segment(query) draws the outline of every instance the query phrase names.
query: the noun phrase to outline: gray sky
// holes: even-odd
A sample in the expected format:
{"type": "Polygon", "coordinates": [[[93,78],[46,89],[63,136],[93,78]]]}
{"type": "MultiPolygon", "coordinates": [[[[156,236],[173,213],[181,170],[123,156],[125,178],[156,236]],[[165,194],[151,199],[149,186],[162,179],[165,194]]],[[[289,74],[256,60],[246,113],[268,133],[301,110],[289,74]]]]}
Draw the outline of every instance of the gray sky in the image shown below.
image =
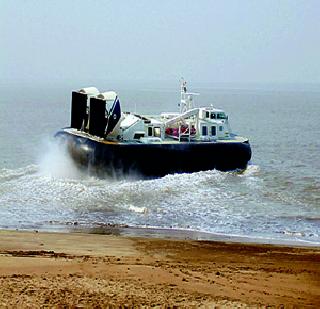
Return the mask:
{"type": "Polygon", "coordinates": [[[316,0],[275,0],[238,1],[226,0],[154,1],[150,0],[128,1],[91,1],[0,0],[0,79],[1,83],[12,82],[40,82],[78,80],[103,80],[134,81],[157,80],[171,81],[183,76],[190,81],[207,82],[245,83],[249,82],[262,83],[320,83],[320,1],[316,0]]]}

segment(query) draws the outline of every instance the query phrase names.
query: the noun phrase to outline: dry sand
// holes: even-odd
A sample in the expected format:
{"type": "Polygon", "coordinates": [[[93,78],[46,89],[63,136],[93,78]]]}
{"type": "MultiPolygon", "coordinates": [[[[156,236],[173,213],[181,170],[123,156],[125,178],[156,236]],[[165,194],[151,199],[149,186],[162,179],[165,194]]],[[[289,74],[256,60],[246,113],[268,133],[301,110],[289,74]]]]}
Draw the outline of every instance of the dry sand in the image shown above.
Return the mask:
{"type": "Polygon", "coordinates": [[[267,306],[283,307],[307,307],[320,308],[320,248],[306,248],[207,241],[171,240],[72,233],[48,233],[0,231],[0,307],[32,308],[43,307],[90,307],[168,307],[216,307],[263,307],[267,306]]]}

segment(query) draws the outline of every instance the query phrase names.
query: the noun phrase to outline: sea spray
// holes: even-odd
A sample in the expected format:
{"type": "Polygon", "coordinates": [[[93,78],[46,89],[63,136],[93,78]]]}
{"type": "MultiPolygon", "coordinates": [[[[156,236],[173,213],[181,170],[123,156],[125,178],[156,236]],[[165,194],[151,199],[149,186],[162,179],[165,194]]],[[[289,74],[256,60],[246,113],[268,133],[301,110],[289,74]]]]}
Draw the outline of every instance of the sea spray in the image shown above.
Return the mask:
{"type": "Polygon", "coordinates": [[[88,176],[77,167],[72,159],[69,154],[66,145],[56,140],[49,139],[44,142],[38,159],[39,165],[39,173],[42,175],[60,179],[82,179],[88,176]]]}

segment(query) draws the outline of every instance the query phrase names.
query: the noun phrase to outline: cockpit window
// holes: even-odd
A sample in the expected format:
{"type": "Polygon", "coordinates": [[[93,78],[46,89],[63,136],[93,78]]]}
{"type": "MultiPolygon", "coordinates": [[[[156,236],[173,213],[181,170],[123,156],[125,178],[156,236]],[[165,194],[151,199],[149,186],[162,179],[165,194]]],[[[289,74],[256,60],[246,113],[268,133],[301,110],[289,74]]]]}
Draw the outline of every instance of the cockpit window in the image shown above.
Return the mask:
{"type": "Polygon", "coordinates": [[[211,112],[210,117],[212,119],[216,119],[216,114],[213,112],[211,112]]]}
{"type": "Polygon", "coordinates": [[[217,119],[227,119],[227,117],[225,113],[218,113],[217,115],[217,119]]]}

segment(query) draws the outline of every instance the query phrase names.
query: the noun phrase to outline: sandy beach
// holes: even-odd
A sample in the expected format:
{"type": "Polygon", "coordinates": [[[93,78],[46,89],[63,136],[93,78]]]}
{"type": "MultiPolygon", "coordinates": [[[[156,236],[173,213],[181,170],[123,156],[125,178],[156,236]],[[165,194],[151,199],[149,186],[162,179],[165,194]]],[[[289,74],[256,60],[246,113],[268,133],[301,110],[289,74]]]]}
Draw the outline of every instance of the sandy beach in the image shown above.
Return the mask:
{"type": "Polygon", "coordinates": [[[283,307],[320,307],[320,248],[295,247],[210,241],[176,240],[77,233],[60,233],[0,231],[0,306],[20,308],[55,307],[125,307],[140,306],[153,307],[173,306],[192,307],[257,307],[262,306],[283,307]]]}

